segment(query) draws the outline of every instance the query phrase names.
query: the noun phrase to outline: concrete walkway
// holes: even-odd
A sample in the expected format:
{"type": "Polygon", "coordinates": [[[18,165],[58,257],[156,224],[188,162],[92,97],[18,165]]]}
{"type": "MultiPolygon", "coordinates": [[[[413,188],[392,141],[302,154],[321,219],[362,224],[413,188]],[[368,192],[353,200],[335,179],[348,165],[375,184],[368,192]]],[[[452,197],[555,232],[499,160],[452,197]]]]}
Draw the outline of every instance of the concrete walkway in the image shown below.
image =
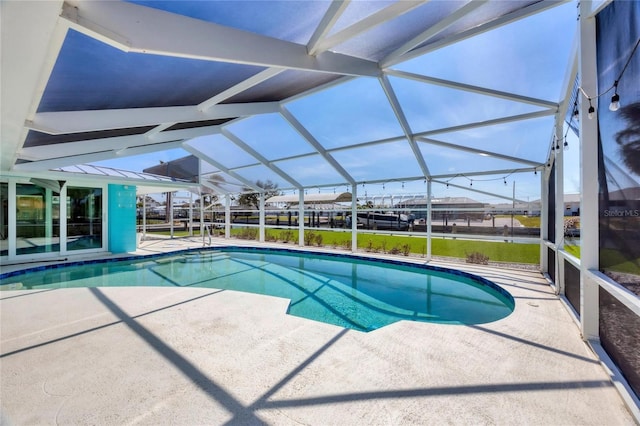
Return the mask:
{"type": "MultiPolygon", "coordinates": [[[[496,424],[501,425],[630,425],[635,424],[605,371],[580,338],[577,326],[539,273],[439,262],[439,266],[452,266],[484,276],[505,287],[516,299],[516,310],[507,318],[487,325],[461,326],[400,322],[366,334],[287,315],[288,300],[233,291],[191,288],[106,288],[0,292],[2,425],[62,424],[145,425],[259,424],[290,425],[496,424]]],[[[139,253],[173,250],[189,245],[201,247],[202,239],[146,241],[139,253]]]]}

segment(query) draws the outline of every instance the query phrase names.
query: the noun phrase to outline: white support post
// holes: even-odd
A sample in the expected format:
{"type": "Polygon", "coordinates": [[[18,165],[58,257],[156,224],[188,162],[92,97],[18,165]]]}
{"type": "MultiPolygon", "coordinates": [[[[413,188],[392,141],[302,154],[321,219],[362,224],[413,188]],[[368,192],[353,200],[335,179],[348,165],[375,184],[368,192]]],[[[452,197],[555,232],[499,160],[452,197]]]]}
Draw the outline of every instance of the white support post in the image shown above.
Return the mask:
{"type": "Polygon", "coordinates": [[[173,204],[173,193],[169,192],[167,198],[169,202],[169,213],[170,233],[170,238],[174,239],[174,224],[173,217],[174,219],[173,204]]]}
{"type": "Polygon", "coordinates": [[[8,187],[8,227],[7,231],[8,247],[8,259],[14,259],[17,254],[17,210],[16,206],[17,202],[17,190],[15,181],[10,180],[8,187]]]}
{"type": "Polygon", "coordinates": [[[543,169],[540,174],[541,195],[540,214],[540,268],[543,273],[548,273],[548,251],[545,243],[548,239],[548,212],[549,194],[548,189],[549,177],[543,169]]]}
{"type": "MultiPolygon", "coordinates": [[[[60,253],[62,255],[68,253],[68,247],[67,216],[67,203],[64,201],[67,200],[67,185],[64,185],[61,189],[59,193],[59,209],[58,213],[59,217],[59,231],[60,253]]],[[[103,212],[106,209],[102,209],[103,212]]],[[[104,223],[104,220],[101,222],[104,223]]]]}
{"type": "Polygon", "coordinates": [[[142,215],[142,240],[143,242],[146,238],[146,198],[147,198],[146,194],[143,195],[142,210],[143,210],[142,215]]]}
{"type": "Polygon", "coordinates": [[[555,218],[556,246],[558,250],[562,249],[564,246],[564,216],[565,212],[564,203],[564,188],[563,181],[564,177],[563,166],[563,158],[562,137],[562,129],[557,129],[557,133],[556,137],[559,137],[557,144],[561,149],[556,149],[555,172],[555,205],[556,209],[555,214],[555,218]]]}
{"type": "Polygon", "coordinates": [[[189,191],[189,236],[193,238],[193,193],[189,191]]]}
{"type": "Polygon", "coordinates": [[[265,241],[265,196],[264,192],[259,194],[259,242],[264,243],[265,241]]]}
{"type": "Polygon", "coordinates": [[[45,245],[45,249],[47,252],[51,250],[53,234],[53,193],[51,189],[45,189],[45,245]]]}
{"type": "Polygon", "coordinates": [[[358,223],[357,212],[357,184],[354,183],[352,186],[352,196],[351,217],[352,243],[351,245],[352,249],[352,253],[356,253],[358,245],[357,244],[357,227],[358,223]]]}
{"type": "MultiPolygon", "coordinates": [[[[580,158],[581,188],[580,211],[581,229],[589,232],[581,232],[581,300],[581,315],[580,319],[583,339],[599,341],[599,287],[590,277],[589,270],[597,270],[599,266],[599,261],[598,174],[598,134],[597,115],[592,119],[588,118],[589,99],[582,98],[580,110],[580,139],[581,145],[580,158]]],[[[597,97],[596,29],[595,17],[588,17],[592,6],[592,1],[584,0],[580,2],[580,36],[579,65],[580,85],[586,95],[595,97],[590,102],[597,111],[598,106],[597,97]]]]}
{"type": "Polygon", "coordinates": [[[230,237],[231,225],[231,195],[232,194],[228,193],[225,196],[225,239],[229,239],[230,237]]]}
{"type": "Polygon", "coordinates": [[[432,200],[432,182],[430,178],[427,181],[427,215],[426,220],[427,234],[427,238],[426,245],[427,243],[426,254],[426,260],[427,262],[431,261],[432,256],[431,252],[432,246],[432,200]]]}
{"type": "Polygon", "coordinates": [[[204,227],[204,195],[201,190],[199,191],[200,197],[200,201],[199,205],[200,213],[199,219],[200,229],[200,236],[202,237],[203,241],[203,247],[204,245],[205,238],[204,227]]]}
{"type": "Polygon", "coordinates": [[[563,128],[556,128],[556,137],[557,141],[556,145],[555,174],[555,215],[556,253],[555,257],[556,267],[556,288],[559,294],[564,294],[564,261],[559,252],[564,249],[564,240],[565,236],[564,223],[565,208],[564,201],[564,163],[563,128]]]}
{"type": "Polygon", "coordinates": [[[300,247],[304,247],[304,189],[300,187],[299,192],[299,202],[298,217],[299,239],[298,243],[300,247]]]}

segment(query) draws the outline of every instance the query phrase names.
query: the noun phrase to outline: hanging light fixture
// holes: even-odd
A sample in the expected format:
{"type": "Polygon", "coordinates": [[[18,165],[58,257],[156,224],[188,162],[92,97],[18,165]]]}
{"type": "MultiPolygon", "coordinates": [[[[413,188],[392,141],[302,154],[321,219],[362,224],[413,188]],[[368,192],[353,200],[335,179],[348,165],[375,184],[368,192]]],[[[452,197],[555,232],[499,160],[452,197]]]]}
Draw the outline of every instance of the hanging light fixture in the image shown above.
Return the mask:
{"type": "Polygon", "coordinates": [[[588,117],[589,119],[593,119],[595,113],[595,109],[592,104],[591,102],[591,98],[587,99],[589,100],[588,117]]]}
{"type": "Polygon", "coordinates": [[[568,140],[567,142],[567,138],[565,135],[564,142],[564,150],[567,151],[568,151],[569,147],[568,140]]]}
{"type": "Polygon", "coordinates": [[[620,98],[618,92],[617,94],[618,81],[616,80],[614,84],[614,94],[611,99],[611,102],[609,106],[610,111],[614,111],[613,112],[617,111],[620,107],[620,101],[619,103],[620,98]]]}

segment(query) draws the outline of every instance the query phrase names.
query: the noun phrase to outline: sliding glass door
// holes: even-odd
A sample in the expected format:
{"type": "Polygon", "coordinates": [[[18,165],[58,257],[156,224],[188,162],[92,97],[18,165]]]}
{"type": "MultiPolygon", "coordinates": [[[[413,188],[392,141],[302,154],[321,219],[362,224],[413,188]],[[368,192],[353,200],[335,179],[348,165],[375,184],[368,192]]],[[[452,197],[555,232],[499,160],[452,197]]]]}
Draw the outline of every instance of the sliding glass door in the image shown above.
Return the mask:
{"type": "Polygon", "coordinates": [[[102,204],[103,200],[103,193],[102,188],[81,187],[67,186],[67,250],[70,251],[102,248],[103,244],[102,204]]]}

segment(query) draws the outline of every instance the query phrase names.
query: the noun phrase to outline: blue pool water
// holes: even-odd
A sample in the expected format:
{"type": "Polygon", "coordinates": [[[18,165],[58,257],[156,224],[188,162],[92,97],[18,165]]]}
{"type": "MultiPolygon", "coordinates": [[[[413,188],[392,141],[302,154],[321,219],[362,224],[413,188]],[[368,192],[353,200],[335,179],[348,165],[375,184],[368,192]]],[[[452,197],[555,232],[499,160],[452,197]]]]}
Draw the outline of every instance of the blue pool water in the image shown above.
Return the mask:
{"type": "Polygon", "coordinates": [[[234,290],[282,297],[290,300],[288,314],[362,331],[370,331],[401,320],[458,324],[477,324],[495,321],[508,316],[514,310],[514,301],[510,294],[488,280],[458,271],[400,262],[378,261],[353,256],[318,254],[290,250],[226,247],[206,250],[191,250],[169,254],[130,258],[126,260],[81,262],[69,265],[56,265],[0,276],[1,289],[41,289],[78,287],[149,286],[201,287],[234,290]]]}

